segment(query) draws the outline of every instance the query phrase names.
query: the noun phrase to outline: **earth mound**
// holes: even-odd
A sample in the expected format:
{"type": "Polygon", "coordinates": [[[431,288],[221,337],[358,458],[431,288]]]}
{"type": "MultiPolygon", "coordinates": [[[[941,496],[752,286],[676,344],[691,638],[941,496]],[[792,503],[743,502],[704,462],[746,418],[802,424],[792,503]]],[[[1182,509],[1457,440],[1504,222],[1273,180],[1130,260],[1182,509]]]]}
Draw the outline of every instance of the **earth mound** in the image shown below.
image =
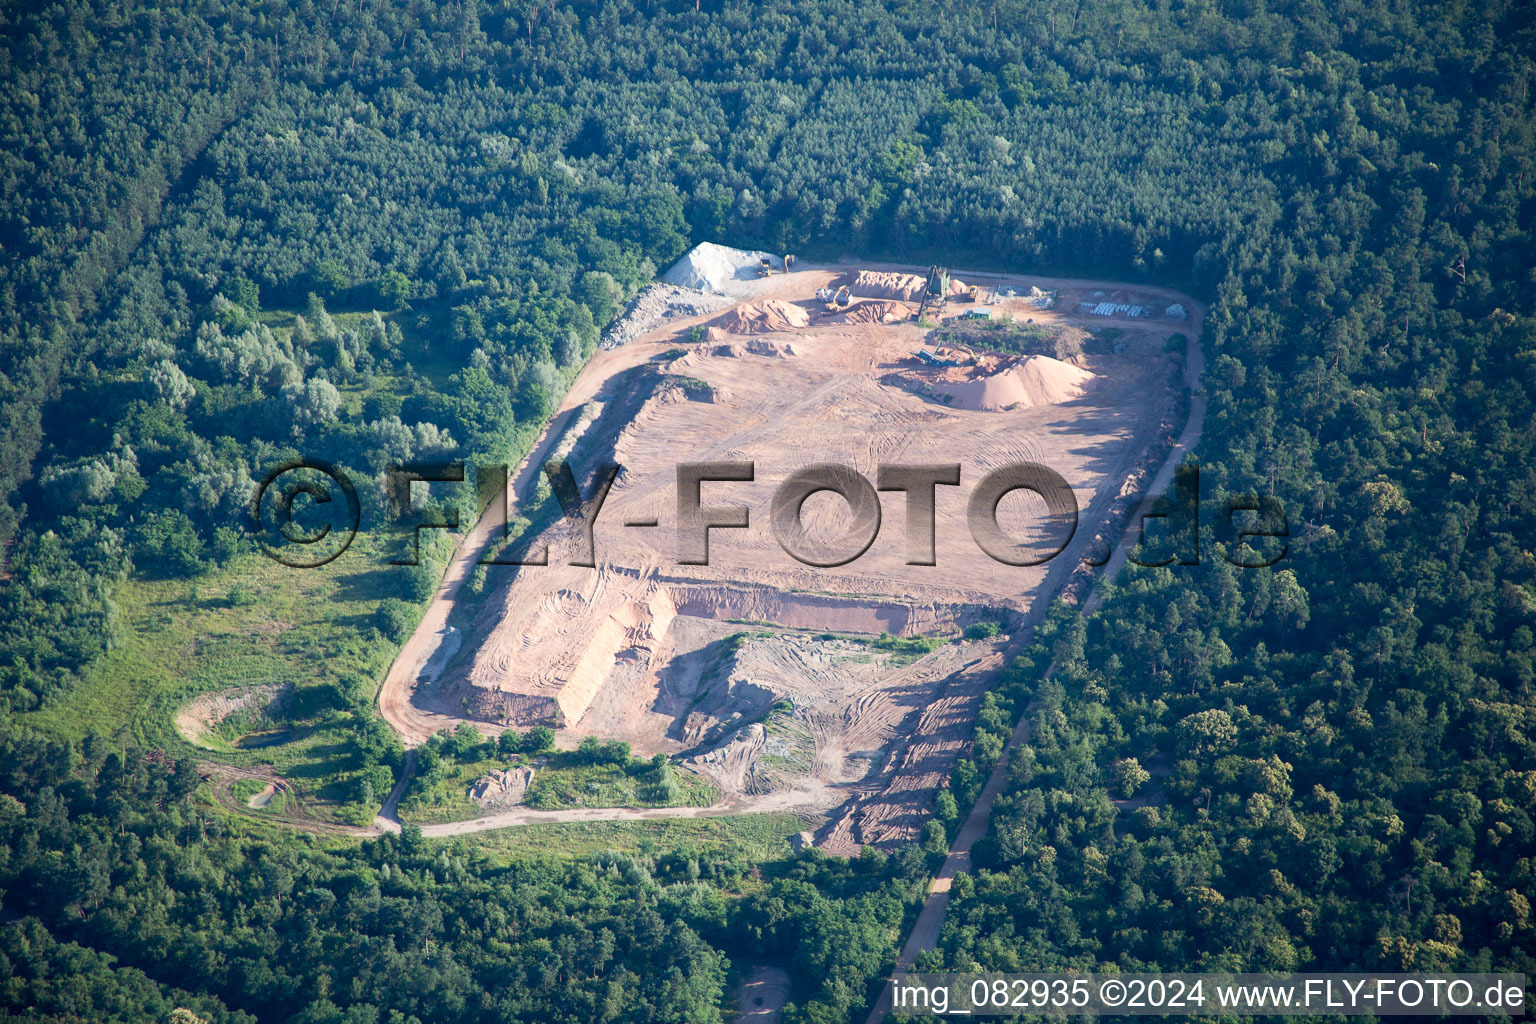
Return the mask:
{"type": "Polygon", "coordinates": [[[864,301],[855,304],[843,312],[832,317],[829,322],[846,324],[857,323],[896,323],[906,320],[911,312],[902,304],[892,301],[864,301]]]}
{"type": "Polygon", "coordinates": [[[776,343],[771,341],[755,339],[747,343],[747,351],[753,354],[779,358],[794,356],[798,354],[793,345],[787,342],[783,343],[776,343]]]}
{"type": "MultiPolygon", "coordinates": [[[[926,278],[919,275],[865,270],[857,272],[846,282],[855,296],[871,298],[894,299],[913,302],[921,301],[926,289],[926,278]]],[[[968,287],[958,279],[950,278],[948,295],[958,295],[967,291],[968,287]]]]}
{"type": "Polygon", "coordinates": [[[525,766],[516,766],[506,770],[493,769],[474,783],[469,790],[469,797],[484,807],[515,805],[522,802],[535,773],[533,768],[525,766]]]}
{"type": "Polygon", "coordinates": [[[1086,387],[1094,378],[1094,374],[1075,365],[1048,356],[1036,354],[1026,358],[1014,368],[1033,404],[1038,405],[1065,402],[1082,396],[1086,387]]]}
{"type": "Polygon", "coordinates": [[[802,307],[791,302],[770,299],[757,303],[746,303],[727,313],[720,321],[720,327],[729,334],[757,334],[780,333],[808,327],[810,320],[809,313],[802,307]]]}
{"type": "Polygon", "coordinates": [[[959,407],[979,411],[998,411],[1014,408],[1027,408],[1060,403],[1080,397],[1094,374],[1075,366],[1043,355],[1033,355],[998,372],[961,381],[940,383],[934,386],[935,392],[953,396],[954,403],[959,407]]]}

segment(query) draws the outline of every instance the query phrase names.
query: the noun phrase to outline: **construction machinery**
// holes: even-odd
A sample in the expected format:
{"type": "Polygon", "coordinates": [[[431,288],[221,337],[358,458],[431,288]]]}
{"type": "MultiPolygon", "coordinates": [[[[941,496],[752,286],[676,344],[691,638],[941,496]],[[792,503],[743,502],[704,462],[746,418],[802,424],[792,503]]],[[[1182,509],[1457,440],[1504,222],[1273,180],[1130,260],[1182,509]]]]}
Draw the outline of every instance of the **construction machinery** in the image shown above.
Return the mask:
{"type": "Polygon", "coordinates": [[[765,278],[771,276],[774,272],[770,257],[764,256],[759,259],[758,264],[758,276],[765,278]]]}
{"type": "Polygon", "coordinates": [[[937,311],[943,309],[947,301],[949,286],[949,274],[947,268],[936,266],[930,266],[924,290],[924,294],[915,319],[922,320],[925,312],[931,308],[937,311]]]}
{"type": "Polygon", "coordinates": [[[783,258],[783,264],[785,274],[791,272],[796,261],[796,256],[793,254],[785,254],[783,258]]]}
{"type": "Polygon", "coordinates": [[[977,285],[973,285],[953,297],[956,302],[971,303],[975,303],[979,301],[981,288],[977,285]]]}
{"type": "Polygon", "coordinates": [[[825,288],[818,290],[817,296],[825,302],[825,311],[830,312],[838,312],[847,308],[852,302],[851,290],[848,285],[843,285],[834,292],[825,288]]]}

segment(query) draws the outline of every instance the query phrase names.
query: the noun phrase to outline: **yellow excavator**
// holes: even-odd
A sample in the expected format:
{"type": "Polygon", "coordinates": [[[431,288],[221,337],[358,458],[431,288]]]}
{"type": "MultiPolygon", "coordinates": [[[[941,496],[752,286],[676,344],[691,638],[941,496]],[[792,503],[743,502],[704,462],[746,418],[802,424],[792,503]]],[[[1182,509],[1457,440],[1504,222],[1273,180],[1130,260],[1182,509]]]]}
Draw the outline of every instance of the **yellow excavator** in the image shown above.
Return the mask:
{"type": "MultiPolygon", "coordinates": [[[[852,302],[850,287],[844,284],[827,298],[825,308],[827,312],[838,312],[847,308],[852,302]]],[[[828,291],[823,288],[823,292],[828,291]]]]}

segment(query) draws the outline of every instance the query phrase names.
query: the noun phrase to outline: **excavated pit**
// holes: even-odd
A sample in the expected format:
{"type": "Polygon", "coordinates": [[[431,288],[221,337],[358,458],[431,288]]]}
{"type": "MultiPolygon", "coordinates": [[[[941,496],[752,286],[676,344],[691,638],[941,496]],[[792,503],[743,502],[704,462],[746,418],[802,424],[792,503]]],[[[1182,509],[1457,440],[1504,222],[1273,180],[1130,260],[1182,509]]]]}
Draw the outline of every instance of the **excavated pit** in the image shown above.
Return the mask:
{"type": "MultiPolygon", "coordinates": [[[[435,710],[507,726],[555,725],[562,748],[588,737],[627,741],[638,754],[665,753],[714,782],[723,801],[741,809],[837,811],[817,835],[818,844],[837,851],[912,839],[974,731],[975,711],[1005,660],[1009,636],[1032,620],[1104,529],[1172,406],[1165,331],[1126,330],[1113,353],[1098,352],[1080,363],[983,352],[965,366],[937,362],[928,330],[915,322],[889,323],[919,285],[895,270],[846,275],[868,299],[852,313],[799,315],[810,294],[836,284],[843,271],[819,271],[753,281],[744,256],[721,271],[752,301],[730,313],[661,331],[601,357],[633,361],[591,400],[601,408],[568,458],[585,496],[601,463],[622,466],[597,521],[596,567],[570,565],[579,534],[558,518],[535,538],[549,549],[548,564],[499,573],[472,621],[463,623],[465,651],[423,697],[435,710]],[[911,563],[902,495],[883,496],[883,528],[863,556],[832,569],[809,568],[780,549],[770,527],[773,490],[792,472],[825,461],[848,466],[872,482],[882,464],[961,463],[963,486],[938,489],[932,565],[911,563]],[[980,552],[966,519],[970,491],[991,470],[1026,460],[1058,471],[1077,497],[1080,517],[1075,544],[1051,565],[1003,565],[980,552]],[[702,503],[746,509],[750,528],[714,531],[707,566],[685,563],[676,526],[678,463],[752,461],[752,480],[704,484],[702,503]],[[1027,393],[939,399],[953,388],[1003,373],[1027,393]],[[1003,633],[995,639],[963,640],[965,625],[995,621],[1003,633]]],[[[799,512],[807,536],[834,537],[847,525],[846,505],[808,500],[799,512]]],[[[1023,544],[1040,515],[1011,497],[998,506],[998,524],[1023,544]]],[[[1016,315],[1043,316],[1038,307],[1018,305],[1016,315]]]]}

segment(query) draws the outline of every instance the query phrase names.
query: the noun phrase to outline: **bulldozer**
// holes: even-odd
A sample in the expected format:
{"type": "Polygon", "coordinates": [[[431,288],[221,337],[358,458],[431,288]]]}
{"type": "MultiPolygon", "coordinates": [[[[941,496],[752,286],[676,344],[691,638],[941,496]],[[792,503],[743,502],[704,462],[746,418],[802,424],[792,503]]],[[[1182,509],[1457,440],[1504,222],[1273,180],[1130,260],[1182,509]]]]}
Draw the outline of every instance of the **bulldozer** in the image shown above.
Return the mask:
{"type": "Polygon", "coordinates": [[[980,295],[980,286],[974,285],[968,288],[963,292],[952,297],[954,301],[962,303],[975,303],[979,301],[980,295]]]}
{"type": "Polygon", "coordinates": [[[759,259],[758,264],[758,276],[765,278],[771,276],[774,272],[770,257],[764,256],[759,259]]]}

